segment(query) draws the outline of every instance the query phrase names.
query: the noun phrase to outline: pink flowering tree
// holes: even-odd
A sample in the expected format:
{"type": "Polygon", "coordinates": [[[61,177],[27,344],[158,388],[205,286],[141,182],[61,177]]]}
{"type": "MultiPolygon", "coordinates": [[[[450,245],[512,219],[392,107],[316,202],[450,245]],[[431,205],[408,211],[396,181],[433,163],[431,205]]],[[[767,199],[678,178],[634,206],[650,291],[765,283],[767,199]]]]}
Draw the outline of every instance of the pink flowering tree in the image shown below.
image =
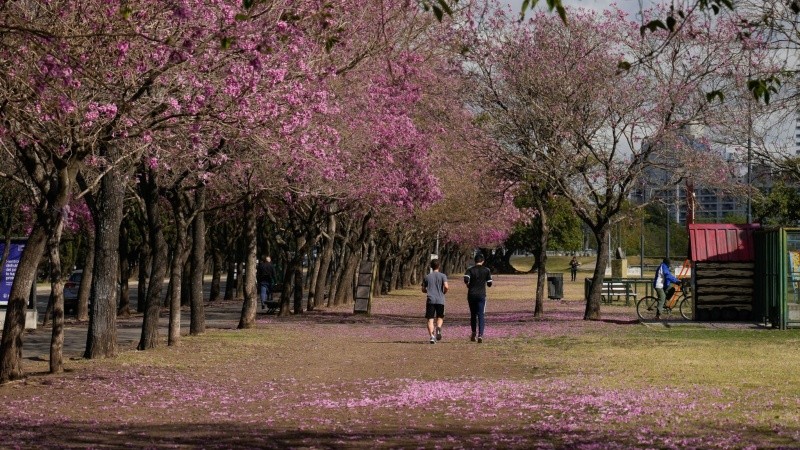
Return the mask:
{"type": "MultiPolygon", "coordinates": [[[[413,216],[415,210],[436,201],[441,195],[436,176],[434,157],[439,151],[436,138],[443,126],[426,113],[439,106],[430,86],[454,71],[439,58],[432,56],[430,51],[411,51],[414,37],[430,32],[431,18],[406,4],[371,4],[359,8],[354,20],[346,22],[346,35],[349,39],[334,46],[326,60],[335,75],[328,82],[334,97],[325,122],[331,128],[326,134],[337,138],[327,146],[319,146],[319,140],[307,139],[309,143],[317,142],[313,161],[290,165],[278,179],[289,183],[275,192],[289,192],[270,201],[285,215],[284,222],[296,230],[291,250],[298,259],[289,263],[299,268],[302,249],[318,240],[323,229],[322,250],[314,292],[314,304],[320,304],[326,290],[332,304],[348,302],[354,296],[349,281],[361,258],[372,258],[371,244],[384,223],[413,216]],[[335,246],[340,246],[346,254],[344,268],[327,281],[327,266],[335,246]],[[303,178],[293,170],[302,167],[303,178]],[[330,161],[320,169],[319,161],[330,161]],[[309,233],[301,236],[301,229],[309,233]]],[[[289,286],[285,286],[282,313],[288,309],[289,286]]],[[[299,305],[295,296],[294,312],[300,312],[299,305]]]]}
{"type": "Polygon", "coordinates": [[[655,167],[671,167],[675,176],[702,173],[695,163],[702,159],[705,166],[723,167],[721,162],[708,164],[714,153],[701,158],[690,158],[687,153],[695,147],[678,145],[691,125],[702,124],[710,129],[722,123],[722,113],[729,114],[731,109],[709,101],[707,92],[735,93],[733,75],[746,72],[748,63],[734,42],[736,28],[722,21],[698,21],[692,26],[685,26],[682,33],[665,41],[663,35],[649,34],[642,40],[638,27],[619,11],[600,13],[572,10],[568,27],[556,18],[540,15],[518,23],[500,9],[489,9],[471,49],[480,108],[497,139],[504,144],[505,150],[496,157],[513,171],[569,201],[578,217],[592,230],[598,245],[598,259],[585,312],[585,319],[600,319],[600,292],[609,255],[607,237],[611,226],[620,219],[625,204],[638,183],[655,167]],[[639,65],[621,71],[618,63],[628,57],[639,58],[661,44],[670,49],[639,65]]]}
{"type": "MultiPolygon", "coordinates": [[[[207,130],[210,119],[226,135],[236,135],[249,124],[226,115],[226,109],[253,113],[251,117],[262,117],[263,103],[248,109],[248,93],[282,78],[279,64],[274,74],[271,69],[274,53],[289,61],[300,47],[281,36],[289,21],[305,18],[321,28],[316,6],[295,2],[260,2],[244,7],[238,2],[217,1],[205,4],[177,4],[165,8],[161,2],[144,2],[133,6],[123,2],[74,2],[65,0],[51,2],[34,9],[31,4],[12,3],[4,6],[4,40],[0,46],[3,60],[2,87],[7,102],[3,106],[0,137],[8,148],[13,148],[23,168],[41,192],[38,212],[59,211],[66,203],[75,175],[85,162],[100,179],[86,179],[85,190],[98,186],[94,217],[97,234],[97,266],[116,267],[118,234],[124,186],[133,179],[121,170],[120,162],[138,160],[146,149],[149,153],[185,138],[194,152],[209,152],[216,146],[192,141],[200,129],[207,130]],[[233,105],[224,99],[237,99],[233,105]]],[[[3,338],[0,380],[21,377],[19,344],[24,303],[48,230],[54,229],[56,217],[41,217],[30,238],[16,283],[3,338]]],[[[115,272],[97,273],[92,285],[93,307],[86,356],[112,356],[115,352],[115,272]]],[[[176,153],[166,153],[167,160],[176,153]]],[[[176,148],[190,149],[188,144],[176,148]]]]}
{"type": "MultiPolygon", "coordinates": [[[[36,269],[45,247],[47,236],[59,236],[77,173],[84,159],[99,149],[100,136],[104,135],[104,127],[116,113],[116,108],[98,95],[83,96],[88,74],[76,68],[82,54],[71,53],[67,35],[75,32],[69,14],[63,14],[62,8],[76,5],[55,2],[39,8],[17,3],[4,5],[3,37],[0,43],[0,57],[3,69],[0,75],[0,89],[5,100],[0,113],[0,143],[13,158],[8,167],[30,187],[35,204],[33,225],[12,288],[0,350],[0,382],[21,377],[21,341],[27,296],[35,279],[36,269]]],[[[60,329],[63,321],[63,299],[56,283],[54,330],[60,329]]],[[[53,265],[52,281],[60,280],[59,265],[53,265]]],[[[57,242],[51,240],[51,248],[57,248],[57,242]]],[[[109,55],[104,62],[111,64],[109,55]]]]}

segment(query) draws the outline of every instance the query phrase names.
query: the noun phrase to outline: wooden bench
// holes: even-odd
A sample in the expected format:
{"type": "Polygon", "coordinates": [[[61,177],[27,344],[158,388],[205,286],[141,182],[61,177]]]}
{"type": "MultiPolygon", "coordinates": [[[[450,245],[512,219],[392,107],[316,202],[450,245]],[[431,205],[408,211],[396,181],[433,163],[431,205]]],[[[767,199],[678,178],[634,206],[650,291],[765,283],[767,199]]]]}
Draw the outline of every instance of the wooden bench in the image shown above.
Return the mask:
{"type": "Polygon", "coordinates": [[[615,282],[604,282],[601,291],[601,297],[603,302],[608,303],[612,303],[614,297],[618,298],[624,297],[627,306],[632,298],[634,302],[637,300],[637,295],[635,287],[632,288],[630,284],[622,282],[615,282]]]}

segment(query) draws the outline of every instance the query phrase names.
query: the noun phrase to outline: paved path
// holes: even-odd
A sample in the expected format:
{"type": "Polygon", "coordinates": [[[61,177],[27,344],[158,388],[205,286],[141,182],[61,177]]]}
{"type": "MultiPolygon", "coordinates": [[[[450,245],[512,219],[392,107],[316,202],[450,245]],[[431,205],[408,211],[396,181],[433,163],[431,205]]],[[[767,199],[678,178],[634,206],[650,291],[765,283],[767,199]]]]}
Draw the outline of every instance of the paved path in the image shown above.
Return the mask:
{"type": "MultiPolygon", "coordinates": [[[[49,326],[43,328],[41,324],[49,295],[49,286],[43,288],[41,284],[37,290],[37,305],[39,312],[39,324],[36,330],[27,330],[23,337],[23,358],[49,360],[50,344],[53,329],[49,326]]],[[[242,309],[242,300],[233,301],[207,302],[205,306],[206,318],[206,327],[212,329],[232,329],[237,327],[242,309]]],[[[117,343],[120,351],[135,349],[141,337],[142,315],[135,313],[136,307],[136,288],[133,284],[130,289],[131,295],[131,307],[134,312],[130,318],[117,320],[117,343]]],[[[77,357],[82,357],[85,350],[88,328],[88,322],[77,322],[73,316],[67,316],[64,336],[64,345],[63,354],[65,359],[77,357]]],[[[168,327],[168,312],[167,308],[162,308],[162,312],[159,322],[159,336],[166,338],[168,327]]],[[[189,311],[187,306],[182,309],[181,331],[184,336],[189,333],[189,311]]],[[[263,314],[263,310],[258,309],[258,315],[263,314]]]]}
{"type": "MultiPolygon", "coordinates": [[[[49,286],[44,287],[40,285],[37,292],[37,303],[39,310],[40,324],[37,329],[27,331],[23,337],[23,359],[49,360],[49,351],[52,330],[50,326],[42,327],[41,322],[49,295],[49,286]]],[[[206,327],[210,329],[235,329],[239,321],[242,305],[242,300],[206,303],[206,327]]],[[[68,317],[65,329],[65,339],[63,353],[65,359],[82,357],[85,350],[88,323],[75,321],[74,317],[68,317]]],[[[134,350],[138,344],[141,334],[142,314],[135,314],[129,319],[118,319],[117,341],[120,351],[134,350]]],[[[657,329],[688,326],[712,329],[735,328],[762,328],[763,324],[747,322],[689,322],[677,317],[673,320],[646,323],[643,325],[657,329]]],[[[162,309],[162,315],[159,322],[160,337],[166,338],[168,327],[167,309],[162,309]]],[[[182,320],[181,329],[183,336],[189,333],[189,315],[188,306],[182,309],[182,320]]],[[[134,312],[136,308],[136,291],[135,284],[131,284],[131,307],[134,312]]],[[[264,310],[258,309],[257,314],[262,315],[264,310]]],[[[633,319],[636,311],[631,309],[633,319]]]]}

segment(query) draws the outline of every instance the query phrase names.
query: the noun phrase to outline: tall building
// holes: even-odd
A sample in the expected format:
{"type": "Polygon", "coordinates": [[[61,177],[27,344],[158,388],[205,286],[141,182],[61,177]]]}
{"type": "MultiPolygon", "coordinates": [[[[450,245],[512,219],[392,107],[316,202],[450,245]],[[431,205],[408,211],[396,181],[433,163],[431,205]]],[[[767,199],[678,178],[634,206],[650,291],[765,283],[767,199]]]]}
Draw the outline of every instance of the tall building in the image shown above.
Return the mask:
{"type": "MultiPolygon", "coordinates": [[[[650,168],[645,177],[646,184],[632,193],[631,200],[636,203],[656,201],[663,204],[674,221],[681,224],[685,224],[687,219],[687,186],[684,182],[677,185],[669,185],[670,181],[674,179],[673,174],[668,168],[650,168]]],[[[734,216],[747,217],[747,199],[735,197],[722,191],[695,183],[693,189],[695,207],[694,216],[696,222],[724,223],[734,216]]],[[[742,166],[732,177],[742,183],[747,183],[747,168],[742,166]]],[[[724,149],[724,157],[730,162],[737,162],[736,156],[741,149],[724,149]]],[[[692,146],[698,151],[712,152],[708,145],[692,140],[692,146]]]]}
{"type": "Polygon", "coordinates": [[[799,156],[800,156],[800,110],[799,108],[796,114],[795,125],[795,154],[799,156]]]}

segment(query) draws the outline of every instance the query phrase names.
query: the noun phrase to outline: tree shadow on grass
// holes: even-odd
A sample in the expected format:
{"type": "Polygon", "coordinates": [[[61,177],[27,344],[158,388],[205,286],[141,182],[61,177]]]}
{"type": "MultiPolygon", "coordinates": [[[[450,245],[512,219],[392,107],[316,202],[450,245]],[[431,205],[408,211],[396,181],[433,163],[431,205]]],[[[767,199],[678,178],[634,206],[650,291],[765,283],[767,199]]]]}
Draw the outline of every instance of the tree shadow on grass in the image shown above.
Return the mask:
{"type": "Polygon", "coordinates": [[[619,325],[637,325],[641,322],[637,319],[626,320],[616,319],[601,319],[601,322],[619,325]]]}
{"type": "Polygon", "coordinates": [[[424,318],[414,316],[385,314],[377,315],[354,314],[349,312],[331,311],[314,311],[286,317],[277,317],[273,320],[297,323],[306,322],[316,324],[354,324],[384,326],[406,326],[419,325],[424,318]]]}
{"type": "MultiPolygon", "coordinates": [[[[359,448],[531,448],[646,448],[659,447],[659,439],[652,442],[637,442],[627,433],[613,428],[576,433],[545,432],[539,427],[505,427],[498,429],[485,426],[470,426],[466,428],[454,423],[446,427],[417,427],[378,425],[376,430],[357,429],[336,431],[326,430],[296,430],[271,427],[259,424],[241,424],[231,420],[218,422],[150,424],[143,425],[105,424],[99,425],[93,422],[46,422],[27,423],[23,420],[10,419],[0,431],[0,441],[4,448],[87,448],[110,449],[145,448],[197,448],[216,449],[249,448],[268,449],[301,448],[342,449],[359,448]]],[[[771,444],[771,437],[756,429],[736,430],[748,437],[748,441],[771,444]]],[[[689,442],[712,445],[713,440],[698,436],[689,438],[689,442]]]]}
{"type": "Polygon", "coordinates": [[[466,430],[451,429],[444,431],[408,428],[373,431],[332,432],[327,431],[277,430],[265,426],[251,425],[247,426],[228,423],[172,424],[138,426],[98,426],[85,423],[31,424],[27,430],[7,428],[0,434],[3,444],[25,448],[90,448],[113,449],[136,448],[208,448],[213,449],[248,448],[269,449],[302,448],[346,449],[355,448],[414,448],[435,446],[439,448],[530,448],[534,446],[559,447],[552,436],[523,430],[507,431],[501,434],[487,430],[472,429],[466,430]]]}

